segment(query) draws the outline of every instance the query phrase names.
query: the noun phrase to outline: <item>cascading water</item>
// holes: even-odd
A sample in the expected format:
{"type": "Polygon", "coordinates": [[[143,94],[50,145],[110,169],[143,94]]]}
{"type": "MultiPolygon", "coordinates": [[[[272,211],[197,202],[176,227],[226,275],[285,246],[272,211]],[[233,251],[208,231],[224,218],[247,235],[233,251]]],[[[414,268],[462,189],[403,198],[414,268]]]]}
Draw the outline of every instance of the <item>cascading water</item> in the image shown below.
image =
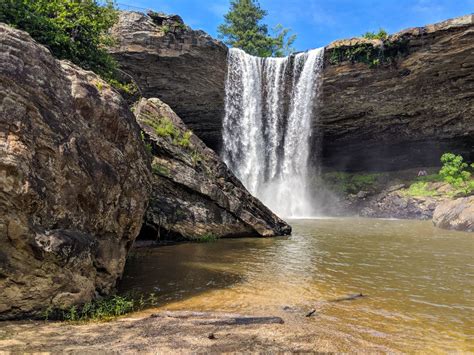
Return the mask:
{"type": "Polygon", "coordinates": [[[309,147],[314,109],[316,105],[323,60],[323,48],[283,58],[262,58],[251,56],[238,49],[231,49],[228,58],[228,73],[226,83],[226,112],[223,124],[223,157],[230,168],[250,191],[280,216],[289,217],[310,216],[313,212],[307,188],[309,147]]]}

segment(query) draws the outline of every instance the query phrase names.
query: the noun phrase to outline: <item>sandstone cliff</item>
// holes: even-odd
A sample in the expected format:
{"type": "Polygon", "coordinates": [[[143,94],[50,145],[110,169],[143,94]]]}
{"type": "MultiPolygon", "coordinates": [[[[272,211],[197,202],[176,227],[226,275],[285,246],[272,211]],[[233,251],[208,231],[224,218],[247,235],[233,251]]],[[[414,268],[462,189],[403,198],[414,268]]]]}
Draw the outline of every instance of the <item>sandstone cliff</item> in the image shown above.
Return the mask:
{"type": "Polygon", "coordinates": [[[415,166],[437,166],[442,153],[448,151],[460,152],[468,161],[474,159],[474,17],[470,15],[429,26],[409,29],[393,35],[383,42],[357,39],[333,42],[325,50],[326,63],[324,73],[322,102],[319,121],[314,122],[314,131],[323,133],[323,165],[333,167],[339,170],[404,169],[415,166]],[[382,55],[371,55],[369,48],[363,46],[372,41],[376,51],[380,50],[382,55]],[[357,58],[357,51],[361,52],[364,58],[357,58]]]}
{"type": "Polygon", "coordinates": [[[165,104],[158,99],[142,99],[134,108],[135,115],[144,132],[144,137],[152,154],[153,190],[142,233],[145,239],[198,239],[211,237],[255,236],[287,235],[292,229],[249,193],[242,184],[229,170],[216,153],[207,147],[198,137],[188,130],[179,117],[165,104]]]}
{"type": "Polygon", "coordinates": [[[123,270],[126,255],[140,229],[150,190],[150,168],[135,119],[122,98],[92,72],[85,71],[67,62],[54,59],[48,50],[31,39],[28,34],[0,24],[0,179],[0,319],[23,316],[36,316],[49,307],[66,307],[87,301],[112,291],[123,270]]]}
{"type": "Polygon", "coordinates": [[[178,115],[183,118],[187,126],[194,131],[213,149],[217,149],[221,139],[221,122],[224,115],[224,99],[225,95],[224,84],[226,72],[227,49],[225,45],[201,31],[195,31],[184,25],[178,17],[160,17],[157,13],[153,18],[137,12],[122,12],[119,21],[111,31],[118,43],[110,51],[120,64],[122,70],[131,75],[139,86],[141,93],[144,97],[157,97],[169,104],[178,115]]]}
{"type": "MultiPolygon", "coordinates": [[[[438,166],[441,152],[452,151],[462,154],[467,160],[474,160],[474,29],[473,14],[438,24],[409,29],[393,35],[386,42],[355,39],[334,42],[326,47],[324,75],[320,109],[313,122],[315,143],[322,141],[322,157],[316,147],[313,151],[313,161],[327,168],[342,170],[395,170],[421,166],[438,166]]],[[[219,147],[221,139],[221,126],[223,117],[226,67],[226,47],[200,31],[194,31],[184,26],[165,26],[140,13],[123,12],[113,32],[119,44],[110,50],[126,72],[135,78],[145,97],[158,97],[167,102],[206,144],[215,149],[219,147]]]]}

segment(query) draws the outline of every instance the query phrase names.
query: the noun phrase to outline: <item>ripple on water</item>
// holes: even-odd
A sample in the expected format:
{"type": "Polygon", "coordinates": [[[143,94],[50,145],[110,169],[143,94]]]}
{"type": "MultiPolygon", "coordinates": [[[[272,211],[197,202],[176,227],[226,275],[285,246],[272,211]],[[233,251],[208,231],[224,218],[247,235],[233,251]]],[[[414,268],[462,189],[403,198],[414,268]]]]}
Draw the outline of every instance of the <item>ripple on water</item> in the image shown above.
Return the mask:
{"type": "Polygon", "coordinates": [[[389,350],[422,351],[434,350],[441,351],[459,350],[474,351],[474,300],[472,293],[474,286],[474,267],[473,263],[474,239],[472,234],[434,229],[430,222],[414,221],[357,219],[329,219],[293,220],[293,236],[270,239],[229,239],[207,244],[183,244],[136,252],[137,256],[129,260],[120,288],[121,292],[136,291],[145,293],[157,291],[161,307],[172,309],[217,310],[242,313],[284,314],[285,317],[294,316],[298,323],[316,324],[340,342],[364,341],[382,346],[389,350]],[[335,298],[360,292],[368,296],[357,300],[341,302],[330,302],[335,298]],[[297,318],[316,307],[318,316],[304,319],[297,318]],[[295,312],[282,311],[286,306],[295,312]]]}

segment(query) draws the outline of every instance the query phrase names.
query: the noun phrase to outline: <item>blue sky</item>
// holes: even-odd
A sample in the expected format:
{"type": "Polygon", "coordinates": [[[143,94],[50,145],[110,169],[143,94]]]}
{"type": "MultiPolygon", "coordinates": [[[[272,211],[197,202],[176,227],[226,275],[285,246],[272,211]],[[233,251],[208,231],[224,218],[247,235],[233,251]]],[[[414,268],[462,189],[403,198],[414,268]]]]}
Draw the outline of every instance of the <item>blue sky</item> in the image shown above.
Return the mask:
{"type": "MultiPolygon", "coordinates": [[[[294,46],[299,51],[323,46],[334,40],[357,36],[367,31],[374,31],[382,27],[391,33],[410,27],[414,27],[437,22],[450,18],[474,13],[474,0],[321,0],[260,0],[261,6],[269,12],[265,20],[271,27],[279,23],[292,29],[298,36],[294,46]]],[[[117,0],[120,8],[134,10],[124,4],[137,7],[178,14],[194,29],[201,29],[217,38],[217,29],[229,7],[229,0],[117,0]]]]}

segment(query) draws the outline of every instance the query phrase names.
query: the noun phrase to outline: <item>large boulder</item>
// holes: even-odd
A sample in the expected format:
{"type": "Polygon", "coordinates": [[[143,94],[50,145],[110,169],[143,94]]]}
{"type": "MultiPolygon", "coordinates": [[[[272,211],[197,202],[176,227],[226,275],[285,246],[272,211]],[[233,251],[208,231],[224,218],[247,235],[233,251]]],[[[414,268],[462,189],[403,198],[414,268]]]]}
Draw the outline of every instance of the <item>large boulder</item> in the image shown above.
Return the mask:
{"type": "Polygon", "coordinates": [[[166,16],[159,13],[151,12],[147,15],[141,13],[124,11],[120,13],[119,21],[112,29],[116,44],[109,50],[119,63],[122,70],[133,77],[138,86],[143,97],[158,97],[169,105],[183,119],[187,126],[198,134],[212,148],[218,151],[221,140],[222,120],[224,116],[224,106],[225,90],[224,86],[227,64],[227,47],[221,42],[214,39],[202,31],[196,31],[183,24],[180,16],[166,16]]]}
{"type": "Polygon", "coordinates": [[[92,72],[82,70],[68,62],[56,60],[46,48],[38,44],[26,33],[0,23],[0,188],[0,319],[38,315],[48,307],[68,307],[111,292],[122,273],[127,253],[139,232],[147,204],[150,187],[150,168],[135,119],[121,97],[92,72]]]}
{"type": "Polygon", "coordinates": [[[134,108],[135,115],[144,132],[144,137],[152,153],[153,189],[142,235],[146,239],[166,238],[179,239],[198,239],[210,237],[259,236],[285,235],[291,233],[291,228],[248,192],[242,184],[230,171],[215,152],[209,148],[195,135],[189,130],[171,108],[156,98],[142,99],[134,108]]]}
{"type": "Polygon", "coordinates": [[[450,229],[469,232],[474,232],[474,195],[469,197],[461,198],[452,201],[448,201],[438,206],[434,212],[433,219],[434,226],[445,229],[450,229]]]}

